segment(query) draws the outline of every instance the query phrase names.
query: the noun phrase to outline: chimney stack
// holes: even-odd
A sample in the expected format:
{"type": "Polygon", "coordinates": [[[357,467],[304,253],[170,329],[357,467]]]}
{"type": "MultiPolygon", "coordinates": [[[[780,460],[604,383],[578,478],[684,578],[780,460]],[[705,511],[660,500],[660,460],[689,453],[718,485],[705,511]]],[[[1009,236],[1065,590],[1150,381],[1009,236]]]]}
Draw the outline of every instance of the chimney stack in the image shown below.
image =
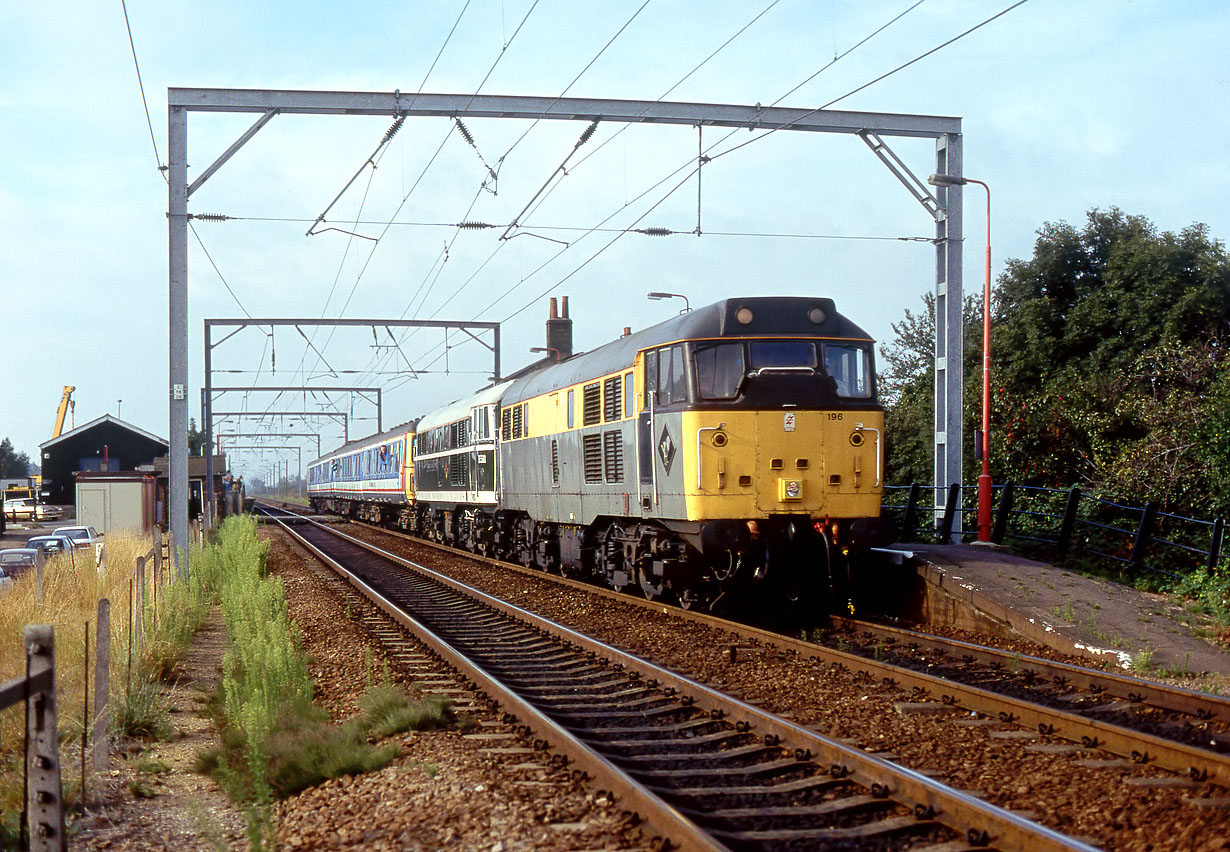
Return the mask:
{"type": "Polygon", "coordinates": [[[557,300],[553,296],[550,300],[550,315],[546,325],[546,347],[556,355],[558,361],[567,360],[573,353],[572,330],[572,322],[569,316],[568,296],[562,296],[562,308],[557,315],[557,300]]]}

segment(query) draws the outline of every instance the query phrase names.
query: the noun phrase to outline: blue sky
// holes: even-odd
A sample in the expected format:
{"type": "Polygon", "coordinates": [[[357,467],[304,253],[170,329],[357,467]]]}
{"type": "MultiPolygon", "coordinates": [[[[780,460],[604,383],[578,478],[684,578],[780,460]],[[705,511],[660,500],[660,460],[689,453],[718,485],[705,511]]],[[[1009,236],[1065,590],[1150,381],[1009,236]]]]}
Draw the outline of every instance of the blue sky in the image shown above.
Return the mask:
{"type": "MultiPolygon", "coordinates": [[[[33,458],[49,436],[62,385],[75,384],[77,426],[108,412],[167,437],[167,188],[156,166],[166,158],[166,93],[168,86],[469,93],[659,99],[700,102],[769,105],[828,65],[780,105],[812,108],[841,97],[1010,6],[999,2],[792,0],[743,2],[504,0],[420,3],[163,3],[129,0],[128,10],[158,151],[151,144],[120,3],[6,4],[0,12],[0,134],[6,154],[0,169],[0,312],[8,341],[0,381],[0,433],[33,458]],[[909,8],[900,20],[852,51],[857,43],[909,8]],[[706,63],[700,64],[763,11],[763,15],[706,63]]],[[[610,226],[623,228],[660,201],[640,224],[690,232],[698,223],[696,180],[634,200],[697,154],[695,128],[600,126],[546,200],[523,221],[527,235],[500,243],[501,229],[461,232],[439,223],[511,221],[567,156],[585,123],[466,120],[474,148],[444,119],[411,120],[330,212],[329,221],[380,241],[303,233],[369,156],[389,126],[388,119],[278,116],[192,198],[190,211],[240,217],[227,223],[197,222],[189,256],[191,399],[200,399],[204,317],[398,317],[502,321],[505,371],[537,358],[528,348],[542,345],[547,293],[569,296],[578,349],[668,317],[674,305],[644,299],[650,289],[685,293],[695,305],[744,294],[824,294],[881,342],[932,286],[933,247],[893,238],[931,235],[928,216],[857,138],[777,133],[705,166],[699,217],[704,236],[623,236],[583,233],[615,213],[610,226]],[[498,163],[498,184],[482,184],[498,163]]],[[[1220,240],[1230,233],[1227,65],[1230,6],[1219,2],[1032,0],[936,53],[834,105],[836,109],[957,116],[963,120],[965,172],[993,187],[994,275],[1008,258],[1029,256],[1038,227],[1061,219],[1079,226],[1090,208],[1117,206],[1172,231],[1203,221],[1220,240]]],[[[453,340],[448,375],[433,371],[409,381],[363,329],[313,341],[343,378],[319,382],[385,386],[385,427],[480,386],[490,360],[482,349],[453,340]]],[[[299,384],[323,370],[293,329],[251,330],[214,351],[217,384],[299,384]]],[[[196,115],[188,123],[191,180],[252,122],[252,116],[196,115]]],[[[980,287],[983,239],[981,189],[966,201],[966,288],[980,287]]],[[[403,339],[402,350],[416,368],[438,371],[440,335],[403,339]]],[[[912,171],[925,178],[935,158],[930,141],[888,140],[912,171]]],[[[302,408],[303,399],[230,395],[224,408],[257,411],[302,408]]],[[[239,451],[235,466],[258,475],[280,457],[275,451],[239,451]]],[[[326,447],[341,441],[333,421],[312,417],[292,430],[319,432],[326,447]]],[[[351,437],[374,428],[372,406],[355,402],[351,437]]],[[[288,431],[277,421],[251,418],[221,431],[288,431]]],[[[756,137],[743,130],[726,147],[756,137]]]]}

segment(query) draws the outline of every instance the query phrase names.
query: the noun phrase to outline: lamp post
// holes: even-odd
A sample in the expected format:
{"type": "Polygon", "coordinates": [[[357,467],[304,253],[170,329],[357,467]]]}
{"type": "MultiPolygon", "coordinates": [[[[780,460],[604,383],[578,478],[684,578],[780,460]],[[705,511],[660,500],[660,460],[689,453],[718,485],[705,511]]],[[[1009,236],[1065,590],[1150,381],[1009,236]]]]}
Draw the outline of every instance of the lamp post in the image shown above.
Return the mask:
{"type": "Polygon", "coordinates": [[[984,300],[982,418],[982,427],[978,435],[977,449],[981,459],[981,471],[978,481],[978,542],[987,542],[991,541],[991,522],[992,480],[989,467],[990,372],[991,374],[990,315],[991,285],[991,195],[989,186],[984,181],[944,174],[933,174],[927,179],[931,185],[944,187],[959,186],[972,183],[982,186],[987,194],[984,300]]]}
{"type": "Polygon", "coordinates": [[[690,303],[687,297],[682,294],[663,292],[651,292],[647,294],[647,298],[651,300],[660,300],[672,298],[680,298],[684,300],[685,306],[681,313],[690,312],[690,303]]]}

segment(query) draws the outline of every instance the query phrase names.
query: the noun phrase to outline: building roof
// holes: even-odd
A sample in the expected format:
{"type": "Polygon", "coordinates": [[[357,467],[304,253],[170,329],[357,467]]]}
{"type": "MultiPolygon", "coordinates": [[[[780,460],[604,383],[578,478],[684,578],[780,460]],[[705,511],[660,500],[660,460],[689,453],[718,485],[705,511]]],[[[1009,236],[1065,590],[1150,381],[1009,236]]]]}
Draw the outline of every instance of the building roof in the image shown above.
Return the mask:
{"type": "MultiPolygon", "coordinates": [[[[188,457],[188,478],[203,478],[206,474],[206,457],[193,455],[188,457]]],[[[154,459],[153,466],[154,471],[160,479],[168,478],[169,462],[169,456],[163,456],[154,459]]],[[[214,454],[213,459],[213,470],[215,478],[223,476],[227,473],[226,454],[214,454]]]]}
{"type": "Polygon", "coordinates": [[[169,448],[169,444],[167,440],[158,437],[109,414],[104,415],[79,427],[75,428],[39,445],[43,452],[50,448],[73,437],[80,435],[104,423],[108,422],[169,448]]]}

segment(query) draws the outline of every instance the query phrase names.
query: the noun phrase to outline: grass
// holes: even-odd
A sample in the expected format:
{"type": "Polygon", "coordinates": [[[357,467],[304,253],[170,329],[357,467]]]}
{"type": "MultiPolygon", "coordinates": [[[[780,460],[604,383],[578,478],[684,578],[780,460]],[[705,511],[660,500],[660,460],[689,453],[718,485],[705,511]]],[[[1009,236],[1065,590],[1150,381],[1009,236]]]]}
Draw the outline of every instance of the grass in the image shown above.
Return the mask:
{"type": "MultiPolygon", "coordinates": [[[[145,611],[133,614],[145,626],[143,647],[134,647],[129,666],[129,583],[137,556],[147,553],[152,543],[146,538],[108,537],[106,570],[96,571],[90,559],[59,557],[49,562],[44,573],[42,604],[36,602],[34,574],[22,576],[3,594],[0,609],[0,683],[24,674],[23,630],[26,624],[52,624],[56,635],[57,692],[65,802],[72,808],[80,803],[79,766],[72,765],[84,725],[82,702],[86,679],[85,632],[89,624],[91,693],[96,652],[93,635],[99,598],[112,601],[110,670],[113,731],[135,738],[158,739],[172,735],[171,717],[158,692],[158,680],[173,678],[183,654],[214,603],[219,601],[226,621],[228,648],[213,708],[221,722],[223,747],[202,758],[247,812],[251,848],[273,847],[272,800],[329,778],[381,768],[401,753],[398,743],[373,743],[402,731],[445,726],[456,722],[446,702],[414,700],[402,690],[387,685],[388,673],[366,665],[369,689],[360,702],[361,713],[342,725],[328,725],[326,713],[311,702],[312,688],[296,627],[289,620],[280,580],[265,576],[267,545],[257,540],[253,517],[230,518],[218,532],[218,542],[191,554],[191,579],[161,585],[155,610],[151,593],[145,611]],[[371,684],[381,673],[386,684],[371,684]]],[[[17,848],[22,797],[21,751],[24,744],[24,708],[19,705],[0,711],[0,848],[17,848]]],[[[133,796],[151,795],[151,779],[166,768],[146,759],[134,758],[133,796]]]]}
{"type": "Polygon", "coordinates": [[[1070,623],[1075,623],[1075,615],[1074,610],[1070,602],[1066,602],[1062,606],[1058,605],[1053,605],[1050,610],[1054,616],[1070,623]]]}
{"type": "Polygon", "coordinates": [[[297,627],[289,620],[281,579],[267,576],[264,565],[269,546],[257,539],[253,517],[229,518],[219,531],[217,544],[202,557],[201,573],[216,578],[228,639],[222,677],[208,707],[221,727],[221,745],[198,756],[198,769],[213,774],[230,796],[246,810],[249,844],[254,849],[274,846],[273,801],[335,777],[382,769],[402,753],[400,743],[375,741],[406,730],[440,727],[455,722],[447,702],[414,700],[401,689],[388,685],[387,668],[382,685],[372,685],[376,673],[368,651],[363,652],[368,689],[359,700],[360,714],[338,726],[329,724],[327,711],[312,702],[312,686],[297,627]]]}
{"type": "MultiPolygon", "coordinates": [[[[23,635],[26,624],[48,624],[54,628],[55,644],[57,708],[62,751],[65,802],[72,808],[79,804],[79,776],[78,749],[67,747],[69,742],[79,746],[85,718],[82,706],[87,676],[93,705],[97,609],[100,598],[111,600],[110,635],[110,672],[112,717],[118,728],[139,736],[163,736],[171,730],[151,682],[174,655],[172,643],[162,640],[151,609],[133,614],[135,619],[146,618],[146,648],[134,648],[129,689],[129,584],[137,557],[150,551],[151,538],[113,534],[107,538],[107,559],[104,571],[96,570],[91,552],[79,551],[49,559],[44,570],[42,602],[37,601],[35,572],[23,573],[0,597],[0,683],[25,674],[23,635]],[[86,631],[89,635],[89,675],[86,671],[86,631]],[[153,669],[146,668],[148,659],[160,661],[153,669]]],[[[24,706],[19,703],[0,712],[0,841],[0,847],[15,848],[22,797],[21,751],[24,747],[24,706]]],[[[148,602],[154,597],[147,585],[148,602]]],[[[93,784],[88,774],[87,789],[93,784]]],[[[152,582],[149,570],[145,581],[152,582]]]]}

